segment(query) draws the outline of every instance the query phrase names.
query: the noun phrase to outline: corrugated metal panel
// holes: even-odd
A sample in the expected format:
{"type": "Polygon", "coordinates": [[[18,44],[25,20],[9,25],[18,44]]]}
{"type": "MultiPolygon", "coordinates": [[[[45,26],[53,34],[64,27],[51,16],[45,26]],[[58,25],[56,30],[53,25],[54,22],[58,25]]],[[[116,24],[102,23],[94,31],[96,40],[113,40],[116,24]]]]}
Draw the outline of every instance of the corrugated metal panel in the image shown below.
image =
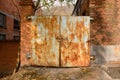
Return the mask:
{"type": "Polygon", "coordinates": [[[32,19],[32,41],[31,39],[32,45],[32,56],[31,61],[32,65],[47,66],[63,66],[67,67],[78,66],[88,66],[89,64],[90,58],[89,53],[89,46],[88,42],[87,42],[90,36],[88,35],[90,34],[89,27],[90,21],[89,17],[81,17],[63,16],[34,16],[32,19]]]}
{"type": "Polygon", "coordinates": [[[90,25],[89,20],[89,18],[87,17],[67,17],[63,16],[65,17],[61,17],[61,35],[63,39],[63,41],[61,43],[61,60],[62,64],[60,65],[65,66],[88,66],[89,64],[89,46],[88,42],[87,42],[90,36],[89,37],[90,32],[89,29],[90,31],[89,23],[90,25]]]}
{"type": "Polygon", "coordinates": [[[37,65],[48,66],[59,66],[59,43],[56,39],[55,36],[58,35],[59,35],[59,22],[58,24],[59,17],[54,17],[45,16],[41,17],[34,17],[33,20],[33,26],[31,27],[35,27],[35,29],[33,28],[34,29],[33,32],[34,35],[32,39],[32,60],[33,64],[37,65]]]}

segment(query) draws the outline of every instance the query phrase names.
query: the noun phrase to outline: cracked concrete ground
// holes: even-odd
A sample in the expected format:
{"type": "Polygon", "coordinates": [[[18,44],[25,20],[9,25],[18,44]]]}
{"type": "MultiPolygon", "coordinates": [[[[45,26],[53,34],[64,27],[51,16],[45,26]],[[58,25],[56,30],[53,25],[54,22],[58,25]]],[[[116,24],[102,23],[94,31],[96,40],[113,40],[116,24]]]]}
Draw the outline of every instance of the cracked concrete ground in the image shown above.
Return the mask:
{"type": "Polygon", "coordinates": [[[1,80],[120,80],[120,79],[113,79],[99,66],[94,65],[94,66],[87,67],[73,68],[59,68],[43,67],[28,67],[20,68],[20,70],[16,73],[12,75],[10,75],[0,79],[1,80]]]}

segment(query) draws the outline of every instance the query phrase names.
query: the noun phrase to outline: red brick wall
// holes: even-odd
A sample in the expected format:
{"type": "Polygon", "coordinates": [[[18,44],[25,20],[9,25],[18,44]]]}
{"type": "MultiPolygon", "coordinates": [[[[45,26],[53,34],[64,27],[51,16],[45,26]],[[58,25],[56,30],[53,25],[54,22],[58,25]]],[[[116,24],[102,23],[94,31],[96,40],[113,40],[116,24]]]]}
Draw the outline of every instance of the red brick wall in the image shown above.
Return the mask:
{"type": "MultiPolygon", "coordinates": [[[[18,12],[16,7],[15,6],[12,2],[11,0],[0,0],[0,10],[6,13],[11,16],[19,18],[18,16],[18,12]]],[[[14,1],[17,6],[18,4],[18,0],[12,0],[14,1]]]]}
{"type": "Polygon", "coordinates": [[[108,45],[116,44],[120,44],[120,30],[119,32],[120,28],[120,22],[119,24],[120,18],[120,1],[116,0],[90,0],[90,12],[91,10],[90,14],[92,18],[93,16],[94,20],[92,21],[91,22],[91,40],[92,44],[104,44],[102,45],[110,44],[108,45]]]}
{"type": "MultiPolygon", "coordinates": [[[[12,40],[14,35],[19,35],[19,30],[14,30],[13,25],[14,27],[14,21],[12,20],[17,19],[19,20],[19,17],[18,12],[16,8],[12,2],[11,0],[0,0],[0,12],[6,15],[6,28],[1,28],[0,26],[0,33],[6,33],[6,39],[8,40],[12,40]]],[[[16,4],[18,5],[18,1],[16,4]]],[[[16,3],[16,0],[15,1],[16,3]]]]}

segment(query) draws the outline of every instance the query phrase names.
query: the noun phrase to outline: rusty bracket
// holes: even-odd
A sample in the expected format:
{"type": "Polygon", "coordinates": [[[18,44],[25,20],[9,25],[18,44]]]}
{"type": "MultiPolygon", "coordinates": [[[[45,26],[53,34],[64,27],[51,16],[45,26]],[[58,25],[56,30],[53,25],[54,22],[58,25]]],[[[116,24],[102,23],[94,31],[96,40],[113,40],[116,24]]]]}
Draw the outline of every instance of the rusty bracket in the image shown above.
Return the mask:
{"type": "Polygon", "coordinates": [[[68,37],[64,38],[61,36],[57,36],[55,37],[58,41],[67,40],[68,40],[68,37]]]}
{"type": "Polygon", "coordinates": [[[31,58],[31,54],[29,53],[27,53],[26,56],[27,59],[30,59],[31,58]]]}
{"type": "Polygon", "coordinates": [[[93,21],[94,19],[95,18],[91,18],[90,16],[90,21],[93,21]]]}
{"type": "Polygon", "coordinates": [[[29,21],[31,21],[32,17],[33,16],[29,15],[25,17],[27,18],[26,19],[29,21]]]}
{"type": "Polygon", "coordinates": [[[70,44],[69,45],[64,47],[68,48],[71,44],[71,41],[68,42],[68,37],[65,37],[65,38],[61,36],[57,36],[54,38],[56,38],[58,42],[66,41],[70,44]]]}
{"type": "Polygon", "coordinates": [[[91,55],[90,58],[90,60],[95,60],[95,55],[91,55]]]}

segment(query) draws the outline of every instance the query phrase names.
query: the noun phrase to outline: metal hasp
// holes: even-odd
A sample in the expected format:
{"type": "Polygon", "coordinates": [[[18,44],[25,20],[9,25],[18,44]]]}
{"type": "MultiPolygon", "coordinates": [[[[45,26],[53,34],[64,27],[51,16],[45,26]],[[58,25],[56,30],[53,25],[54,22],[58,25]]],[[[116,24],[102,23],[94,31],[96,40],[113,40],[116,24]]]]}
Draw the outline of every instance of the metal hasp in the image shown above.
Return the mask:
{"type": "Polygon", "coordinates": [[[73,16],[33,16],[32,19],[31,27],[32,29],[32,33],[31,31],[32,36],[31,45],[32,43],[31,56],[31,63],[32,65],[43,66],[48,66],[65,67],[72,67],[85,66],[89,66],[90,62],[90,45],[88,41],[90,38],[90,17],[86,16],[86,17],[81,16],[77,17],[73,16]]]}

